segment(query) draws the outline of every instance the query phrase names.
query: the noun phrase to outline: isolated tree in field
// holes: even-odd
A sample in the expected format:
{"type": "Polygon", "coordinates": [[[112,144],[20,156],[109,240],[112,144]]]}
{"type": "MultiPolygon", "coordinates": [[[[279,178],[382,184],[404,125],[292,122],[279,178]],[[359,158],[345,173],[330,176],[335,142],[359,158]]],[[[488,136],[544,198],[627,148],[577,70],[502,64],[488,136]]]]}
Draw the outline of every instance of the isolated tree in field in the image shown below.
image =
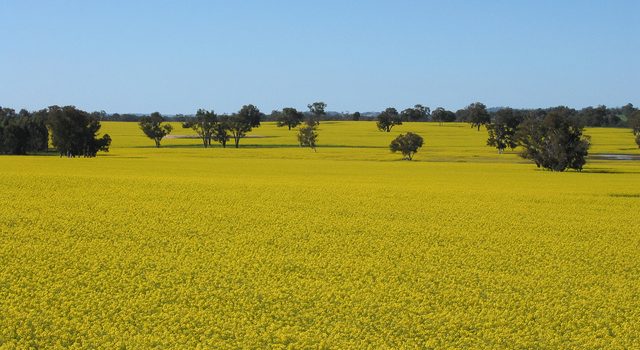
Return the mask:
{"type": "Polygon", "coordinates": [[[416,104],[413,108],[407,108],[401,112],[401,116],[403,121],[425,121],[429,118],[430,114],[430,108],[424,106],[420,104],[416,104]]]}
{"type": "Polygon", "coordinates": [[[403,155],[403,159],[408,160],[412,160],[414,154],[418,152],[418,149],[422,147],[423,143],[423,139],[420,135],[413,133],[409,132],[406,134],[401,134],[392,141],[390,145],[390,149],[392,153],[401,152],[403,155]]]}
{"type": "Polygon", "coordinates": [[[182,125],[183,128],[191,128],[198,134],[202,141],[205,148],[209,147],[216,131],[216,127],[219,125],[217,116],[213,110],[209,111],[202,109],[198,109],[194,118],[186,118],[182,125]]]}
{"type": "Polygon", "coordinates": [[[393,127],[397,125],[402,125],[402,120],[398,112],[395,108],[390,107],[386,109],[378,115],[377,120],[377,126],[380,131],[390,132],[393,127]]]}
{"type": "Polygon", "coordinates": [[[256,106],[249,104],[242,107],[239,112],[230,116],[226,117],[224,122],[226,127],[234,141],[235,148],[239,148],[239,143],[241,138],[245,137],[247,133],[255,127],[259,127],[263,115],[256,106]]]}
{"type": "Polygon", "coordinates": [[[100,121],[94,116],[84,111],[77,109],[73,106],[57,107],[59,106],[52,106],[38,113],[46,114],[48,127],[51,132],[51,140],[53,145],[58,151],[60,156],[75,157],[95,157],[98,151],[108,152],[111,141],[110,135],[106,134],[99,138],[97,136],[101,127],[100,121]]]}
{"type": "Polygon", "coordinates": [[[499,153],[502,153],[508,147],[513,149],[517,146],[516,133],[518,125],[522,122],[523,118],[522,113],[509,108],[504,108],[497,111],[493,123],[486,125],[489,137],[488,138],[487,145],[497,148],[499,153]]]}
{"type": "Polygon", "coordinates": [[[490,115],[487,110],[485,105],[479,102],[475,102],[466,107],[465,112],[465,117],[472,127],[476,127],[479,132],[481,126],[489,124],[491,121],[490,115]]]}
{"type": "Polygon", "coordinates": [[[327,104],[323,102],[315,102],[306,106],[308,107],[310,113],[309,117],[305,120],[306,124],[311,125],[319,125],[319,122],[322,117],[326,115],[325,109],[326,109],[327,104]]]}
{"type": "Polygon", "coordinates": [[[577,121],[575,117],[575,110],[564,107],[558,107],[548,111],[545,117],[531,117],[524,120],[518,128],[517,137],[519,145],[523,147],[521,157],[532,160],[537,166],[554,171],[563,171],[567,169],[573,169],[581,171],[586,161],[590,144],[589,138],[583,135],[583,128],[577,121]]]}
{"type": "Polygon", "coordinates": [[[289,131],[290,130],[301,124],[304,118],[304,114],[298,111],[294,108],[286,107],[282,111],[276,115],[277,125],[279,127],[287,126],[289,131]]]}
{"type": "Polygon", "coordinates": [[[440,126],[441,125],[445,122],[452,122],[456,120],[456,116],[454,112],[450,111],[447,110],[442,107],[438,107],[432,112],[431,113],[431,120],[435,122],[438,122],[440,126]]]}
{"type": "Polygon", "coordinates": [[[146,136],[154,141],[157,148],[159,148],[161,144],[161,140],[166,136],[170,134],[173,128],[170,124],[164,122],[165,120],[159,112],[154,112],[149,116],[147,116],[140,118],[139,125],[140,128],[146,136]]]}
{"type": "Polygon", "coordinates": [[[357,111],[353,113],[351,117],[353,121],[359,121],[361,117],[361,113],[357,111]]]}
{"type": "Polygon", "coordinates": [[[305,124],[299,128],[298,136],[298,140],[301,147],[309,147],[316,151],[316,146],[318,135],[316,131],[317,126],[305,124]]]}

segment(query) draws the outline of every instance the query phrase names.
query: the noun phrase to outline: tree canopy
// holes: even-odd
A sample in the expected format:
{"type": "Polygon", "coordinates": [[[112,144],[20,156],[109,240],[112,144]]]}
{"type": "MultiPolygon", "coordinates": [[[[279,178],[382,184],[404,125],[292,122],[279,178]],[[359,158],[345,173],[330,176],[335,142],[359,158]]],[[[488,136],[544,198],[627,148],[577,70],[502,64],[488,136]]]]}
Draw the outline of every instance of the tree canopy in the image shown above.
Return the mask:
{"type": "Polygon", "coordinates": [[[518,125],[522,122],[523,118],[522,112],[508,108],[504,108],[497,111],[494,115],[494,121],[486,126],[489,135],[487,145],[497,148],[499,153],[502,153],[507,147],[514,149],[517,145],[516,133],[518,125]]]}
{"type": "Polygon", "coordinates": [[[590,142],[588,137],[583,136],[583,128],[575,117],[575,110],[565,107],[556,107],[548,112],[544,117],[531,116],[522,122],[518,128],[517,137],[519,145],[523,147],[521,157],[534,161],[537,166],[554,171],[562,171],[569,169],[581,170],[586,162],[590,142]]]}
{"type": "Polygon", "coordinates": [[[249,104],[250,105],[245,105],[235,114],[223,117],[223,122],[234,141],[235,148],[239,148],[239,143],[241,138],[245,137],[247,133],[255,127],[259,127],[263,115],[256,106],[249,104]]]}
{"type": "Polygon", "coordinates": [[[479,102],[475,102],[466,107],[464,112],[464,116],[471,125],[471,127],[477,127],[478,132],[481,126],[489,124],[491,121],[491,117],[484,104],[479,102]]]}
{"type": "Polygon", "coordinates": [[[13,109],[0,107],[0,154],[24,155],[25,154],[46,151],[48,146],[48,132],[46,124],[46,117],[38,113],[32,114],[23,109],[17,115],[13,109]]]}
{"type": "Polygon", "coordinates": [[[301,124],[304,118],[304,114],[296,110],[295,108],[287,107],[280,112],[276,114],[277,126],[280,127],[287,126],[289,131],[290,130],[301,124]]]}
{"type": "Polygon", "coordinates": [[[410,121],[414,122],[419,121],[425,121],[429,119],[430,113],[430,108],[424,106],[420,104],[416,104],[413,108],[408,108],[402,111],[401,116],[403,121],[410,121]]]}
{"type": "Polygon", "coordinates": [[[202,109],[198,109],[195,116],[191,118],[186,119],[182,124],[182,128],[191,128],[198,134],[202,141],[205,148],[211,146],[211,142],[216,134],[217,128],[219,124],[217,116],[213,110],[209,111],[202,109]]]}
{"type": "Polygon", "coordinates": [[[390,145],[390,149],[392,153],[401,152],[403,155],[403,159],[408,160],[412,160],[413,157],[423,145],[424,140],[420,135],[410,132],[405,134],[401,134],[392,141],[390,145]]]}
{"type": "Polygon", "coordinates": [[[325,110],[327,106],[326,102],[321,102],[316,102],[307,105],[309,110],[310,114],[306,120],[307,125],[318,125],[321,118],[327,114],[325,110]]]}
{"type": "Polygon", "coordinates": [[[60,156],[75,157],[79,156],[86,157],[95,157],[98,151],[108,152],[111,141],[110,135],[106,134],[99,138],[97,136],[101,127],[100,121],[95,116],[71,106],[60,107],[56,106],[52,106],[42,113],[47,115],[47,123],[51,132],[51,140],[53,145],[58,151],[60,156]]]}
{"type": "Polygon", "coordinates": [[[377,120],[377,126],[380,131],[390,132],[393,127],[397,125],[402,125],[402,119],[396,109],[392,107],[390,107],[378,115],[377,120]]]}
{"type": "Polygon", "coordinates": [[[452,122],[456,120],[456,116],[454,112],[447,110],[442,107],[438,107],[438,108],[431,112],[431,120],[435,122],[437,122],[441,125],[445,122],[452,122]]]}
{"type": "Polygon", "coordinates": [[[139,124],[140,128],[146,136],[154,141],[157,148],[159,148],[161,144],[161,140],[166,136],[170,134],[173,129],[171,125],[167,123],[163,123],[165,120],[159,112],[155,112],[150,115],[140,118],[139,124]]]}
{"type": "Polygon", "coordinates": [[[299,143],[301,147],[309,147],[316,151],[316,148],[318,136],[317,129],[316,125],[310,125],[306,124],[299,128],[298,139],[299,143]]]}

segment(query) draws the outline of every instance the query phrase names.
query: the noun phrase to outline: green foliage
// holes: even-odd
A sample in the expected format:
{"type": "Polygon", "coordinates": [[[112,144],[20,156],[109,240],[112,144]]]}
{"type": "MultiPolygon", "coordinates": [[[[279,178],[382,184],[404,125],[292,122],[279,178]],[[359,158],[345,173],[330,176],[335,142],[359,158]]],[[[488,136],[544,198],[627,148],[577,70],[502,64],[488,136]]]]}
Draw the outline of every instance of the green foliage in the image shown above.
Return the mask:
{"type": "Polygon", "coordinates": [[[289,131],[290,130],[301,124],[304,117],[303,113],[298,111],[294,108],[286,107],[288,108],[283,108],[282,112],[277,113],[276,116],[277,126],[280,127],[287,126],[289,131]]]}
{"type": "Polygon", "coordinates": [[[489,124],[491,121],[491,117],[487,110],[485,105],[479,102],[475,102],[466,107],[464,111],[464,116],[467,122],[471,123],[471,127],[477,127],[478,132],[481,126],[489,124]]]}
{"type": "Polygon", "coordinates": [[[250,104],[242,107],[238,113],[223,117],[222,122],[230,134],[234,141],[235,148],[239,147],[240,139],[246,136],[246,133],[250,132],[255,127],[259,127],[263,115],[258,108],[250,104]]]}
{"type": "Polygon", "coordinates": [[[377,116],[377,128],[381,131],[390,132],[393,127],[397,125],[402,125],[402,119],[398,112],[395,108],[390,107],[386,109],[377,116]]]}
{"type": "Polygon", "coordinates": [[[13,109],[0,107],[0,154],[12,154],[16,155],[46,151],[48,146],[48,132],[44,117],[39,114],[32,115],[27,111],[23,109],[17,115],[13,109]]]}
{"type": "Polygon", "coordinates": [[[53,145],[58,151],[60,156],[75,157],[95,157],[98,151],[108,152],[111,142],[111,138],[107,133],[100,138],[97,138],[101,125],[97,117],[86,112],[71,106],[60,107],[56,106],[51,106],[46,110],[39,113],[43,115],[47,115],[47,123],[51,132],[51,140],[53,145]]]}
{"type": "Polygon", "coordinates": [[[634,135],[640,135],[640,110],[635,110],[629,114],[627,123],[630,128],[631,128],[634,135]]]}
{"type": "Polygon", "coordinates": [[[307,105],[309,110],[310,114],[305,121],[306,124],[311,126],[315,125],[319,125],[320,119],[326,114],[325,110],[327,106],[327,104],[323,102],[316,102],[307,105]]]}
{"type": "Polygon", "coordinates": [[[299,128],[299,131],[297,137],[299,143],[301,147],[309,147],[316,151],[317,140],[318,138],[317,127],[314,125],[310,125],[306,124],[299,128]]]}
{"type": "Polygon", "coordinates": [[[159,112],[155,112],[148,116],[142,117],[139,122],[139,127],[148,138],[154,140],[156,147],[160,147],[162,139],[171,133],[173,129],[172,125],[167,123],[163,123],[164,119],[159,112]]]}
{"type": "Polygon", "coordinates": [[[390,149],[392,153],[401,152],[405,160],[412,160],[413,157],[423,145],[424,140],[420,135],[410,132],[405,134],[401,134],[392,141],[390,145],[390,149]]]}
{"type": "Polygon", "coordinates": [[[403,121],[409,121],[413,122],[420,121],[425,121],[429,118],[430,114],[430,108],[424,106],[420,104],[416,104],[413,108],[407,108],[401,112],[401,117],[403,121]]]}
{"type": "Polygon", "coordinates": [[[502,153],[507,147],[514,149],[517,145],[516,133],[518,125],[522,122],[524,118],[521,112],[508,108],[499,109],[495,114],[495,120],[490,124],[486,125],[487,130],[489,135],[487,145],[497,148],[499,153],[502,153]]]}
{"type": "Polygon", "coordinates": [[[225,148],[227,143],[230,139],[230,134],[229,136],[227,125],[225,121],[228,116],[223,116],[214,126],[211,139],[221,144],[222,147],[225,148]]]}
{"type": "Polygon", "coordinates": [[[581,171],[586,162],[586,158],[590,144],[588,137],[583,136],[583,128],[575,118],[575,111],[566,107],[558,107],[549,111],[543,119],[532,117],[525,120],[518,128],[518,143],[524,148],[521,154],[522,158],[533,160],[537,166],[554,171],[563,171],[567,169],[573,169],[581,171]]]}
{"type": "Polygon", "coordinates": [[[435,122],[437,122],[441,125],[445,122],[453,122],[456,120],[456,116],[454,112],[447,110],[442,107],[437,107],[431,114],[431,120],[435,122]]]}
{"type": "Polygon", "coordinates": [[[216,115],[213,110],[209,111],[202,109],[197,110],[195,117],[185,120],[182,124],[182,128],[192,128],[199,136],[202,140],[204,148],[210,147],[212,141],[217,135],[220,124],[216,115]]]}

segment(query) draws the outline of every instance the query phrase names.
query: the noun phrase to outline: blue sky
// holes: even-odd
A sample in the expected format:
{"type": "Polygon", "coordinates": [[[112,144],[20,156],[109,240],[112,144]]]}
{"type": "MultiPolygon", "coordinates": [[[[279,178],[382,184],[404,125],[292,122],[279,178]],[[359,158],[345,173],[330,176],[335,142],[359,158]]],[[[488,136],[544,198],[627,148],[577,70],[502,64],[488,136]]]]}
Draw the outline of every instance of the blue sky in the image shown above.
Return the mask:
{"type": "Polygon", "coordinates": [[[577,107],[601,104],[616,106],[630,102],[640,106],[640,1],[539,0],[535,1],[344,1],[250,1],[68,1],[0,0],[0,105],[16,108],[39,109],[53,104],[74,105],[84,109],[129,112],[193,113],[197,108],[214,109],[220,113],[236,111],[242,104],[253,103],[266,112],[288,106],[304,109],[307,103],[319,100],[327,101],[329,111],[373,111],[392,106],[400,109],[418,103],[456,109],[478,100],[490,106],[539,107],[562,105],[577,107]]]}

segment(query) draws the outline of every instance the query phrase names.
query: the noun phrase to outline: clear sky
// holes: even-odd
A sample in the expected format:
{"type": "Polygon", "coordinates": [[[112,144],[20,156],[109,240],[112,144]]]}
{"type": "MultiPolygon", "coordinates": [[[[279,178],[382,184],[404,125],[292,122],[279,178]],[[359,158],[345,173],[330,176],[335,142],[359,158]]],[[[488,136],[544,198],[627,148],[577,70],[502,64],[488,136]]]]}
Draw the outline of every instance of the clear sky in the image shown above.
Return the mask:
{"type": "Polygon", "coordinates": [[[640,106],[640,1],[590,0],[428,1],[243,0],[213,1],[70,1],[0,0],[0,105],[33,110],[56,104],[110,112],[131,112],[194,113],[197,108],[215,109],[217,113],[237,111],[242,104],[253,103],[266,112],[288,106],[304,109],[307,103],[322,100],[334,111],[375,111],[391,106],[401,109],[417,103],[456,109],[478,100],[490,106],[532,107],[605,105],[618,106],[630,102],[640,106]]]}

